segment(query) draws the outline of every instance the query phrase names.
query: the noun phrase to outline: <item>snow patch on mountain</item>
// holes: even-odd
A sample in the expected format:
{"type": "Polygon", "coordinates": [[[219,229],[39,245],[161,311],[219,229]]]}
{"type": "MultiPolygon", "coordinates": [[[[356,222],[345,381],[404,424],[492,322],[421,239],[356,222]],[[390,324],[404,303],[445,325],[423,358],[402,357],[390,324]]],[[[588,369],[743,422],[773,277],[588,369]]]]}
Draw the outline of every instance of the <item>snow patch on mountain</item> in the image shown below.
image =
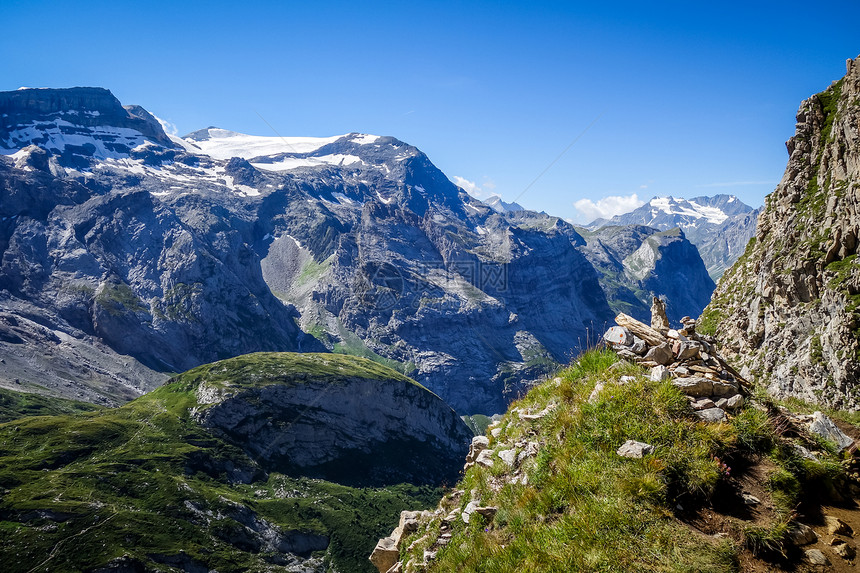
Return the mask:
{"type": "Polygon", "coordinates": [[[704,219],[713,224],[719,224],[725,221],[729,217],[720,208],[701,205],[692,200],[678,199],[671,197],[655,197],[649,203],[656,219],[655,209],[669,215],[679,215],[695,219],[704,219]]]}
{"type": "Polygon", "coordinates": [[[248,160],[259,157],[283,154],[300,154],[311,153],[328,144],[332,143],[346,136],[342,135],[327,137],[299,137],[257,136],[244,134],[213,127],[187,134],[183,139],[187,142],[197,147],[203,153],[215,159],[227,160],[233,157],[238,157],[248,160]]]}

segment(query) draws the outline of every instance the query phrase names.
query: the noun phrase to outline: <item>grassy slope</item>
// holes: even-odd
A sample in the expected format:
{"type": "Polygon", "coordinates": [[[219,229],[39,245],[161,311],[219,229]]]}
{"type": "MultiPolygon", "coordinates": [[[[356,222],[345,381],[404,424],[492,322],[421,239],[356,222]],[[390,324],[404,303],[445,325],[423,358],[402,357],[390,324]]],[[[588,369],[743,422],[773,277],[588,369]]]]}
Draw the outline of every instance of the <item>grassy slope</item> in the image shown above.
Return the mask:
{"type": "MultiPolygon", "coordinates": [[[[774,555],[786,550],[782,542],[800,496],[806,490],[828,490],[840,476],[840,466],[832,452],[817,463],[799,459],[788,444],[777,436],[766,410],[747,408],[726,424],[703,424],[694,417],[684,396],[668,382],[651,382],[638,365],[615,364],[616,356],[609,352],[590,352],[561,374],[562,384],[544,383],[511,407],[540,411],[550,402],[558,405],[546,418],[529,423],[508,412],[501,425],[501,436],[491,439],[490,448],[523,440],[544,442],[539,455],[527,468],[528,485],[510,483],[505,474],[511,471],[498,459],[492,469],[473,465],[457,488],[466,492],[459,503],[445,497],[446,510],[465,507],[473,490],[479,491],[482,505],[496,505],[500,509],[491,523],[474,514],[468,526],[456,519],[451,540],[430,563],[430,571],[534,572],[601,571],[738,571],[741,552],[774,555]],[[723,540],[704,535],[685,523],[676,506],[707,506],[715,491],[737,487],[737,478],[723,465],[743,467],[748,460],[765,460],[772,469],[765,484],[775,507],[769,523],[751,523],[729,518],[730,537],[723,540]],[[621,458],[614,451],[629,438],[656,445],[656,453],[641,460],[621,458]],[[615,381],[622,375],[637,375],[636,381],[622,386],[609,382],[595,403],[587,401],[597,381],[615,381]]],[[[441,527],[438,517],[404,543],[405,548],[429,531],[430,535],[401,556],[410,561],[404,571],[413,571],[441,527]]]]}
{"type": "Polygon", "coordinates": [[[67,414],[99,410],[99,406],[89,403],[44,396],[39,394],[12,391],[0,388],[0,423],[23,417],[32,416],[67,414]]]}
{"type": "Polygon", "coordinates": [[[233,517],[241,505],[285,530],[293,529],[330,535],[332,542],[327,556],[341,571],[373,571],[366,559],[376,539],[391,529],[401,510],[427,507],[439,498],[435,490],[404,485],[381,489],[355,489],[321,481],[271,474],[251,484],[231,484],[217,468],[245,467],[253,471],[255,466],[240,450],[208,434],[189,417],[189,409],[197,405],[193,391],[204,369],[225,384],[247,379],[253,386],[273,377],[280,383],[302,380],[311,376],[328,377],[334,382],[343,375],[399,377],[396,373],[363,359],[333,355],[323,362],[311,356],[261,354],[242,357],[189,371],[171,383],[120,408],[70,415],[29,417],[0,425],[0,558],[6,571],[27,571],[41,563],[40,570],[63,571],[84,570],[125,554],[147,562],[150,554],[176,555],[182,550],[193,559],[219,571],[262,571],[268,556],[241,549],[225,541],[243,528],[233,517]]]}

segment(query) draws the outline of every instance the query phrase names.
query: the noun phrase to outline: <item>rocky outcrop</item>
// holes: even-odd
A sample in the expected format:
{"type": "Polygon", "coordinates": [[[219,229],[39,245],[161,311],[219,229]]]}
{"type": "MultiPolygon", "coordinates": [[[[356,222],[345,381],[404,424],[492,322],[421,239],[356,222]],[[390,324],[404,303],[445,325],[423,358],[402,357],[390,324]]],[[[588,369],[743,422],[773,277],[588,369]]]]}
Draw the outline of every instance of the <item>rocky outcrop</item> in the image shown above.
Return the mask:
{"type": "Polygon", "coordinates": [[[688,241],[683,231],[677,228],[666,231],[640,225],[604,226],[595,231],[582,231],[583,236],[587,242],[582,251],[599,272],[600,284],[614,311],[627,313],[641,320],[648,320],[653,294],[660,294],[667,301],[667,315],[675,321],[686,315],[697,316],[709,301],[714,285],[695,246],[688,241]]]}
{"type": "Polygon", "coordinates": [[[700,321],[700,330],[715,332],[726,345],[726,353],[749,377],[767,386],[769,392],[778,397],[796,396],[806,400],[844,408],[860,408],[856,386],[860,369],[860,342],[857,334],[860,323],[860,266],[856,261],[860,223],[860,70],[858,60],[847,61],[847,76],[800,104],[795,135],[786,143],[790,158],[781,182],[767,200],[755,235],[743,257],[724,275],[700,321]]]}
{"type": "Polygon", "coordinates": [[[458,415],[438,397],[404,376],[361,358],[322,354],[261,353],[244,356],[207,365],[187,372],[175,383],[191,380],[200,406],[193,415],[200,423],[239,447],[266,470],[318,478],[354,486],[380,486],[406,482],[418,484],[452,483],[457,478],[472,435],[458,415]]]}

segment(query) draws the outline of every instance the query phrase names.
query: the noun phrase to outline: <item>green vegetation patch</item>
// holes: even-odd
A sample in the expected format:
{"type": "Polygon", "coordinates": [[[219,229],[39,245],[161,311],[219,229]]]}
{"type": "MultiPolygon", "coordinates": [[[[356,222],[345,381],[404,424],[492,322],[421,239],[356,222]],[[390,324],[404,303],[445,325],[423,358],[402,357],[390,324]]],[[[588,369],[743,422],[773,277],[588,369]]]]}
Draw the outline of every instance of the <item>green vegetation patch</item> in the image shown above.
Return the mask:
{"type": "Polygon", "coordinates": [[[262,352],[239,356],[194,368],[172,379],[169,384],[190,390],[203,381],[208,385],[224,388],[258,388],[275,384],[284,385],[302,384],[310,381],[337,384],[348,378],[372,380],[397,380],[424,388],[415,381],[392,369],[366,358],[341,354],[314,353],[262,352]]]}
{"type": "MultiPolygon", "coordinates": [[[[281,353],[250,355],[199,368],[177,377],[170,383],[121,407],[67,415],[26,417],[0,425],[0,548],[4,572],[91,570],[125,554],[157,570],[151,555],[181,556],[202,567],[223,571],[266,571],[283,557],[262,545],[251,529],[264,521],[284,536],[291,532],[328,537],[328,546],[312,553],[338,571],[374,572],[367,558],[378,538],[391,532],[402,510],[428,509],[440,498],[438,489],[402,484],[384,488],[354,488],[306,478],[264,472],[239,449],[198,426],[189,413],[198,405],[193,391],[198,380],[211,379],[227,385],[260,385],[282,380],[299,382],[313,377],[334,381],[345,376],[409,380],[399,374],[362,358],[281,353]]],[[[27,410],[18,396],[11,410],[27,410]]]]}
{"type": "Polygon", "coordinates": [[[101,291],[96,296],[95,301],[113,316],[117,316],[127,313],[148,312],[148,309],[129,286],[123,282],[111,282],[104,285],[101,291]]]}
{"type": "Polygon", "coordinates": [[[4,389],[0,389],[0,423],[24,417],[67,414],[97,410],[101,407],[89,403],[44,396],[39,394],[19,392],[4,389]]]}

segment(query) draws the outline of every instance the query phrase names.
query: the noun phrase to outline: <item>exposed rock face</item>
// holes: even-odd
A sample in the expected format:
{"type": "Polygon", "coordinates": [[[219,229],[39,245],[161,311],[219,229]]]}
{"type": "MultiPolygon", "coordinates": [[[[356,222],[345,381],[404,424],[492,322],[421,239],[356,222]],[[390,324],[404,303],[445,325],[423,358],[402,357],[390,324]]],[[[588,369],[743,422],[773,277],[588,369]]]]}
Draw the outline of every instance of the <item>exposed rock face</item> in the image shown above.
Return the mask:
{"type": "Polygon", "coordinates": [[[700,322],[707,329],[714,329],[750,375],[766,383],[770,392],[779,397],[794,396],[843,408],[860,408],[856,386],[860,369],[860,348],[858,344],[860,269],[856,259],[860,226],[860,63],[848,60],[846,77],[802,103],[798,112],[796,134],[786,143],[790,158],[781,183],[767,199],[755,236],[743,257],[725,274],[700,322]]]}
{"type": "Polygon", "coordinates": [[[194,380],[198,402],[206,405],[193,414],[202,424],[234,443],[267,470],[319,478],[349,485],[378,486],[404,482],[437,484],[456,481],[473,435],[458,415],[437,396],[405,377],[365,359],[322,354],[263,354],[245,356],[204,366],[184,374],[181,380],[194,380]],[[232,369],[243,374],[242,383],[234,384],[221,373],[232,369]],[[354,372],[342,374],[344,360],[354,372]]]}
{"type": "Polygon", "coordinates": [[[674,322],[686,315],[698,315],[709,300],[715,286],[695,246],[688,241],[683,232],[677,228],[662,232],[654,228],[638,225],[623,226],[606,226],[594,231],[582,231],[587,244],[582,250],[600,273],[599,280],[612,308],[641,320],[649,320],[653,294],[659,294],[665,297],[667,303],[666,314],[674,322]]]}

